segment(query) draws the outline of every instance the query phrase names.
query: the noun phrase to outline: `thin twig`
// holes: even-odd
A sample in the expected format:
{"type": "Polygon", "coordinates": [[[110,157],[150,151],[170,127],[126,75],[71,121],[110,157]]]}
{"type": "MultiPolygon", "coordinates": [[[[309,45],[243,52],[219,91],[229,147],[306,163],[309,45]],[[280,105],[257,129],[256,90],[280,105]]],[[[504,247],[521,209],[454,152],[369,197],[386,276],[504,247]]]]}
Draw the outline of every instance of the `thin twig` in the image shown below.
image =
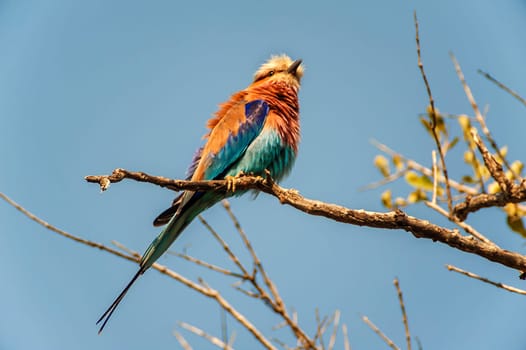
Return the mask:
{"type": "Polygon", "coordinates": [[[236,255],[232,251],[229,246],[217,232],[211,226],[200,214],[198,218],[200,221],[221,245],[229,257],[234,263],[242,272],[243,279],[247,279],[251,277],[247,270],[236,255]]]}
{"type": "Polygon", "coordinates": [[[389,176],[385,177],[381,180],[373,183],[368,184],[359,188],[358,190],[360,191],[364,191],[374,189],[382,186],[395,181],[405,175],[409,169],[407,168],[401,170],[389,175],[389,176]]]}
{"type": "Polygon", "coordinates": [[[171,255],[174,255],[190,262],[195,263],[195,264],[223,274],[226,275],[242,279],[244,278],[244,276],[240,274],[231,271],[227,269],[207,262],[189,255],[171,251],[166,252],[171,255]]]}
{"type": "Polygon", "coordinates": [[[342,326],[342,330],[344,342],[344,350],[351,350],[351,348],[348,335],[348,330],[346,324],[343,324],[342,326]]]}
{"type": "Polygon", "coordinates": [[[183,349],[184,350],[193,350],[192,348],[186,340],[179,332],[175,331],[173,333],[179,343],[183,349]]]}
{"type": "Polygon", "coordinates": [[[523,295],[526,295],[526,291],[518,288],[501,283],[492,281],[487,278],[478,275],[468,271],[459,268],[452,265],[446,265],[446,267],[449,271],[453,271],[464,275],[481,281],[492,285],[505,290],[511,292],[523,295]]]}
{"type": "Polygon", "coordinates": [[[220,311],[220,317],[221,331],[222,341],[226,344],[230,344],[228,340],[228,330],[227,319],[225,310],[221,308],[219,311],[220,311]]]}
{"type": "Polygon", "coordinates": [[[329,340],[328,347],[327,345],[327,350],[333,350],[336,340],[337,333],[339,326],[340,315],[340,311],[338,310],[337,309],[334,313],[333,320],[333,331],[329,340]]]}
{"type": "Polygon", "coordinates": [[[233,350],[229,345],[218,338],[209,334],[203,330],[190,324],[183,322],[179,322],[180,327],[189,331],[207,340],[212,344],[222,349],[229,350],[233,350]]]}
{"type": "Polygon", "coordinates": [[[488,73],[483,71],[479,69],[477,72],[482,75],[489,80],[494,83],[499,87],[514,97],[526,106],[526,100],[522,97],[516,92],[499,81],[488,73]]]}
{"type": "Polygon", "coordinates": [[[513,187],[513,182],[507,178],[503,170],[501,165],[493,156],[489,151],[482,140],[479,136],[477,130],[471,127],[470,132],[477,147],[483,158],[486,167],[495,181],[499,184],[501,191],[505,194],[512,191],[513,187]]]}
{"type": "Polygon", "coordinates": [[[432,203],[436,203],[437,196],[438,182],[438,170],[436,156],[436,151],[432,149],[432,160],[433,180],[433,188],[432,199],[432,203]]]}
{"type": "Polygon", "coordinates": [[[234,285],[233,284],[233,288],[238,291],[252,298],[257,299],[263,299],[260,293],[255,293],[244,289],[238,286],[234,285]]]}
{"type": "Polygon", "coordinates": [[[459,63],[454,54],[450,52],[450,56],[455,68],[458,77],[461,82],[462,86],[475,114],[475,116],[481,127],[484,134],[489,142],[491,146],[499,156],[499,157],[505,166],[513,175],[514,179],[519,179],[519,177],[511,167],[506,158],[502,153],[500,149],[493,138],[487,126],[484,118],[478,106],[470,88],[465,79],[464,75],[462,71],[459,63]]]}
{"type": "Polygon", "coordinates": [[[134,262],[138,261],[135,257],[129,256],[117,250],[108,247],[100,243],[95,242],[88,240],[82,238],[68,233],[50,224],[36,216],[30,212],[14,201],[6,195],[0,192],[0,197],[12,206],[21,212],[29,218],[34,221],[43,226],[49,230],[74,241],[79,243],[111,253],[120,257],[134,262]]]}
{"type": "Polygon", "coordinates": [[[393,282],[396,288],[399,301],[402,314],[402,318],[404,326],[406,339],[407,346],[407,350],[411,350],[411,337],[409,328],[407,315],[404,302],[403,297],[402,291],[399,284],[398,278],[395,278],[393,282]]]}
{"type": "Polygon", "coordinates": [[[275,348],[271,343],[249,320],[232,306],[217,290],[197,284],[162,265],[156,263],[151,267],[162,273],[171,277],[202,294],[215,300],[223,309],[229,313],[242,325],[262,344],[265,348],[275,350],[275,348]]]}
{"type": "Polygon", "coordinates": [[[319,338],[319,342],[321,349],[321,350],[325,350],[324,347],[323,334],[325,333],[326,327],[328,324],[328,317],[324,316],[322,320],[320,317],[319,310],[317,307],[315,310],[315,317],[317,325],[317,329],[314,338],[314,342],[318,341],[319,338]]]}
{"type": "Polygon", "coordinates": [[[417,343],[418,347],[418,350],[423,350],[423,347],[421,342],[418,336],[416,336],[415,339],[417,343]]]}
{"type": "MultiPolygon", "coordinates": [[[[202,286],[181,275],[161,264],[155,263],[152,268],[172,278],[205,296],[213,299],[224,309],[229,313],[242,325],[267,349],[276,350],[270,341],[266,339],[262,333],[242,314],[233,307],[217,290],[207,287],[202,286]]],[[[34,221],[55,233],[82,244],[108,252],[124,259],[138,263],[137,253],[132,251],[132,255],[127,255],[119,251],[110,248],[102,244],[87,240],[76,236],[59,229],[52,225],[37,217],[18,204],[2,193],[0,193],[0,197],[34,221]]]]}
{"type": "Polygon", "coordinates": [[[394,350],[400,350],[400,348],[389,338],[373,323],[366,316],[362,316],[362,320],[383,340],[386,344],[394,350]]]}
{"type": "Polygon", "coordinates": [[[300,328],[298,324],[293,321],[288,313],[285,305],[280,295],[276,286],[269,277],[246,234],[243,229],[239,221],[232,210],[230,204],[227,200],[223,200],[222,204],[228,214],[245,245],[245,246],[250,253],[255,266],[262,276],[265,284],[272,295],[273,299],[269,298],[265,298],[266,294],[256,282],[255,278],[250,280],[254,286],[259,292],[261,296],[269,301],[274,311],[280,314],[300,341],[307,347],[314,349],[315,347],[315,342],[309,338],[305,332],[300,328]]]}
{"type": "Polygon", "coordinates": [[[481,241],[494,246],[499,247],[495,243],[483,235],[470,225],[463,221],[460,221],[456,216],[452,216],[446,211],[441,207],[435,203],[429,202],[425,202],[425,204],[450,220],[456,224],[460,227],[467,233],[471,235],[481,241]]]}
{"type": "Polygon", "coordinates": [[[421,57],[420,41],[419,34],[419,27],[416,12],[415,10],[414,14],[414,18],[416,37],[416,41],[418,62],[418,66],[425,84],[431,108],[431,117],[432,121],[431,128],[438,152],[440,157],[442,169],[445,178],[447,198],[448,200],[448,206],[449,212],[452,212],[453,207],[452,202],[452,198],[451,189],[449,183],[449,178],[445,160],[445,156],[438,135],[436,128],[437,124],[437,113],[435,108],[434,101],[429,83],[426,75],[421,57]]]}
{"type": "Polygon", "coordinates": [[[141,255],[139,253],[128,248],[126,246],[115,240],[112,240],[111,243],[117,247],[130,255],[135,257],[136,259],[140,259],[141,257],[141,255]]]}
{"type": "MultiPolygon", "coordinates": [[[[408,158],[401,154],[393,150],[386,145],[381,143],[373,138],[370,142],[381,151],[391,156],[397,156],[405,162],[408,170],[414,170],[423,174],[429,177],[433,177],[433,170],[424,166],[417,162],[408,158]]],[[[460,192],[463,193],[474,195],[478,193],[478,190],[474,188],[460,183],[455,181],[456,180],[449,179],[449,183],[451,187],[460,192]]],[[[446,184],[446,178],[441,174],[438,178],[438,182],[446,184]]]]}
{"type": "Polygon", "coordinates": [[[236,338],[236,334],[235,330],[233,331],[232,331],[231,335],[227,342],[228,346],[232,347],[236,338]]]}
{"type": "Polygon", "coordinates": [[[226,199],[221,202],[223,206],[227,212],[234,225],[236,229],[240,235],[247,249],[250,253],[252,257],[254,263],[258,270],[262,275],[264,282],[267,286],[272,294],[275,302],[279,308],[285,308],[276,287],[268,276],[262,265],[260,260],[255,251],[251,243],[243,229],[239,221],[232,211],[229,203],[226,199]]]}

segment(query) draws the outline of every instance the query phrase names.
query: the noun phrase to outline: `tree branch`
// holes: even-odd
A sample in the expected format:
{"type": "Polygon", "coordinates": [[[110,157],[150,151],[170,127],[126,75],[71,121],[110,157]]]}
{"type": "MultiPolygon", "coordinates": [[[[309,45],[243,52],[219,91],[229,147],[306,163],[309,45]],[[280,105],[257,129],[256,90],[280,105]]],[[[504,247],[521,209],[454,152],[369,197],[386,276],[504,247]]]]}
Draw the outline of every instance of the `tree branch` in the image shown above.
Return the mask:
{"type": "Polygon", "coordinates": [[[441,143],[439,139],[437,128],[437,113],[435,107],[434,100],[432,95],[430,86],[426,75],[421,57],[421,53],[419,32],[419,28],[417,16],[415,10],[414,15],[415,32],[418,63],[419,68],[426,87],[427,92],[431,109],[431,118],[432,122],[430,127],[440,158],[441,162],[442,170],[445,180],[448,206],[449,212],[452,212],[453,207],[452,204],[452,197],[448,173],[445,160],[445,155],[441,143]]]}
{"type": "Polygon", "coordinates": [[[494,286],[508,291],[511,292],[523,295],[526,295],[526,291],[515,287],[504,284],[499,282],[495,282],[487,278],[478,275],[473,273],[459,268],[452,265],[446,265],[446,267],[449,271],[453,271],[464,275],[481,281],[490,284],[494,286]]]}
{"type": "MultiPolygon", "coordinates": [[[[526,256],[494,246],[460,234],[457,230],[448,229],[418,218],[408,215],[401,210],[389,212],[376,212],[352,209],[341,206],[303,197],[297,190],[283,188],[278,185],[268,176],[264,178],[257,176],[243,176],[234,179],[236,190],[256,189],[276,197],[282,204],[286,204],[311,215],[321,216],[339,222],[360,226],[387,229],[400,229],[412,233],[415,237],[429,239],[443,243],[462,251],[478,255],[489,260],[520,271],[526,271],[526,256]]],[[[227,180],[200,181],[196,182],[169,179],[162,177],[151,176],[145,173],[132,172],[122,169],[115,169],[112,175],[106,176],[86,176],[87,181],[101,184],[107,182],[118,182],[126,178],[137,180],[139,174],[140,181],[151,183],[176,190],[226,191],[227,180]]]]}
{"type": "Polygon", "coordinates": [[[489,80],[494,83],[499,87],[514,97],[526,106],[526,99],[525,99],[516,92],[504,84],[499,81],[488,73],[483,71],[479,69],[477,72],[482,75],[489,80]]]}
{"type": "MultiPolygon", "coordinates": [[[[268,350],[277,350],[268,339],[242,314],[231,305],[219,292],[219,291],[207,286],[200,285],[170,269],[165,266],[158,263],[154,263],[151,268],[176,280],[186,286],[196,291],[205,296],[215,300],[221,307],[231,315],[242,325],[268,350]]],[[[0,197],[30,218],[46,228],[67,238],[86,245],[92,247],[99,249],[118,256],[127,260],[139,263],[140,259],[140,255],[135,252],[130,252],[130,256],[121,252],[92,241],[84,239],[61,230],[37,217],[22,207],[1,192],[0,197]]]]}

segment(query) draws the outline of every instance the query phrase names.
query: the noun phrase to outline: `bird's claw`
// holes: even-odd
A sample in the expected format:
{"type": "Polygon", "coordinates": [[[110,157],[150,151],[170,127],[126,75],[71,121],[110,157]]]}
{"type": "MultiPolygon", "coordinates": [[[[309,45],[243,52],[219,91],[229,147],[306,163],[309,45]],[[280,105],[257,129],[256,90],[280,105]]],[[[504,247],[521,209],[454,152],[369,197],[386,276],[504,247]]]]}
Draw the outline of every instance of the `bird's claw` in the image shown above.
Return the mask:
{"type": "Polygon", "coordinates": [[[236,177],[234,176],[230,176],[230,175],[225,177],[226,183],[226,191],[229,192],[235,192],[235,191],[236,183],[235,185],[236,177]]]}
{"type": "Polygon", "coordinates": [[[236,180],[245,175],[242,171],[235,176],[231,176],[229,175],[225,176],[226,184],[226,191],[234,193],[236,189],[236,180]]]}

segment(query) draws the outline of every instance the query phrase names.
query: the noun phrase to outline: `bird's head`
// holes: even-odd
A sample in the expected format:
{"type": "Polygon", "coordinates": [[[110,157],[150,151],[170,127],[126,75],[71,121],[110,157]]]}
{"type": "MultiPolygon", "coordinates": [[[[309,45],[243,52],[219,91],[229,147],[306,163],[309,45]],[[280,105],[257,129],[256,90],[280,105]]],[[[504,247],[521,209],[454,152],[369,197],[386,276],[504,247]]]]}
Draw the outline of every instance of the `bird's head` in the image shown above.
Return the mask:
{"type": "Polygon", "coordinates": [[[257,84],[267,82],[285,82],[298,88],[299,88],[300,82],[304,72],[301,59],[294,61],[289,56],[282,54],[284,55],[273,56],[259,68],[254,77],[254,84],[257,84]]]}

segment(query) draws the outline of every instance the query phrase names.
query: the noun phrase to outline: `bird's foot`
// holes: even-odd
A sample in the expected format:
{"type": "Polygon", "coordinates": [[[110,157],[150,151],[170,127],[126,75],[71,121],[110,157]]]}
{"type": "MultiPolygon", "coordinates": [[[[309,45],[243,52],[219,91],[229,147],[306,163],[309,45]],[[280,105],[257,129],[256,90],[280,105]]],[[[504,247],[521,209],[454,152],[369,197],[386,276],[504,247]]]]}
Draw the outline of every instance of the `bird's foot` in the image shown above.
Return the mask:
{"type": "Polygon", "coordinates": [[[231,176],[229,175],[225,176],[226,184],[226,191],[229,192],[235,192],[236,188],[236,181],[241,177],[245,176],[245,174],[244,172],[240,172],[235,176],[231,176]]]}

